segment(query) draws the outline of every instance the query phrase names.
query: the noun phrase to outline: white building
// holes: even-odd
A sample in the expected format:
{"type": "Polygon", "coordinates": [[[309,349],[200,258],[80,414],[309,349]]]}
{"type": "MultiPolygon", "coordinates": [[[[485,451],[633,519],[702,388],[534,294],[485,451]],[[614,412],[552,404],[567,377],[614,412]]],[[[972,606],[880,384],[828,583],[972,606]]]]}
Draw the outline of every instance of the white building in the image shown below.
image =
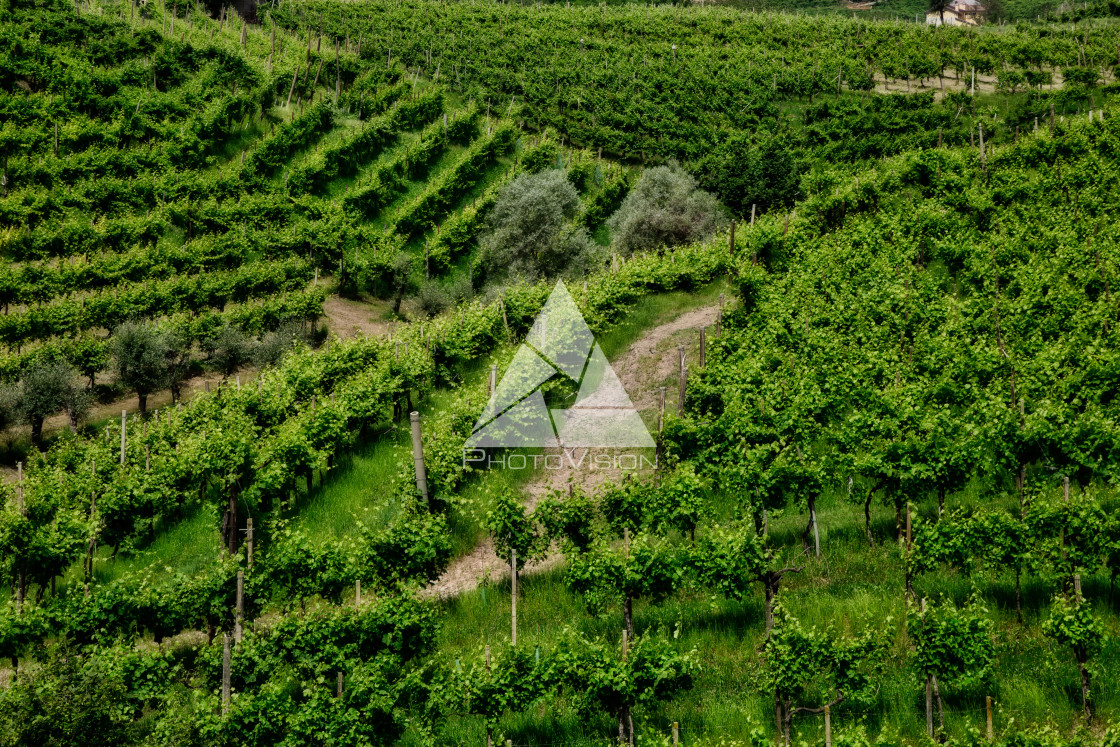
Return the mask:
{"type": "Polygon", "coordinates": [[[954,0],[946,6],[943,14],[936,11],[926,12],[927,25],[979,25],[983,20],[987,9],[977,0],[954,0]]]}

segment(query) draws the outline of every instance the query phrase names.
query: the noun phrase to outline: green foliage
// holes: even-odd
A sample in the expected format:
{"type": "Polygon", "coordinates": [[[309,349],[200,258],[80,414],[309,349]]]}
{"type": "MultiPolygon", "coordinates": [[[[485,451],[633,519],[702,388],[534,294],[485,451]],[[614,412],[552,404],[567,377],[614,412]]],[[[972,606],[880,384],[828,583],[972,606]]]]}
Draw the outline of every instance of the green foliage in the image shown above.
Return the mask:
{"type": "Polygon", "coordinates": [[[650,706],[692,686],[694,673],[698,670],[698,652],[679,653],[662,635],[648,634],[631,638],[624,654],[618,646],[609,645],[601,639],[590,639],[569,630],[558,643],[553,665],[558,675],[571,690],[579,708],[586,713],[603,712],[623,722],[633,709],[650,706]]]}
{"type": "Polygon", "coordinates": [[[907,631],[915,647],[915,663],[920,672],[938,677],[938,682],[964,688],[980,688],[991,683],[994,648],[992,637],[992,622],[980,599],[974,596],[965,608],[959,608],[950,600],[920,608],[910,604],[907,615],[907,631]]]}
{"type": "Polygon", "coordinates": [[[1042,631],[1058,644],[1071,648],[1079,665],[1085,665],[1100,653],[1106,643],[1106,635],[1098,619],[1094,616],[1091,606],[1083,601],[1072,601],[1061,595],[1056,595],[1052,601],[1049,617],[1043,622],[1042,631]]]}
{"type": "Polygon", "coordinates": [[[32,443],[41,444],[43,421],[61,410],[66,413],[74,426],[90,407],[90,397],[76,380],[77,373],[65,360],[42,357],[25,370],[17,386],[5,394],[11,401],[5,404],[18,420],[30,424],[32,443]]]}
{"type": "Polygon", "coordinates": [[[786,730],[793,716],[800,711],[813,711],[827,703],[847,702],[857,706],[870,704],[875,696],[875,679],[881,668],[885,642],[879,632],[869,629],[854,637],[838,635],[834,632],[805,627],[780,604],[775,604],[775,625],[762,647],[765,680],[782,704],[786,730]]]}
{"type": "Polygon", "coordinates": [[[571,225],[581,204],[577,192],[560,169],[547,169],[534,174],[522,175],[506,185],[499,192],[487,219],[487,229],[481,238],[482,260],[490,277],[534,281],[539,277],[550,278],[561,274],[571,277],[580,277],[601,264],[602,254],[592,242],[586,230],[571,225]]]}
{"type": "Polygon", "coordinates": [[[625,254],[654,250],[708,238],[724,221],[718,202],[712,195],[697,188],[696,181],[678,166],[670,165],[646,169],[608,222],[615,246],[625,254]]]}
{"type": "Polygon", "coordinates": [[[506,490],[502,490],[493,498],[493,506],[486,514],[486,526],[494,541],[495,551],[499,557],[509,562],[513,550],[517,550],[517,566],[519,570],[529,561],[540,555],[547,548],[532,516],[528,514],[515,495],[506,490]]]}
{"type": "Polygon", "coordinates": [[[778,136],[772,136],[760,143],[746,134],[739,134],[726,141],[703,162],[701,185],[719,195],[724,204],[739,216],[748,216],[757,205],[757,213],[790,206],[800,195],[800,177],[802,169],[792,148],[778,136]]]}

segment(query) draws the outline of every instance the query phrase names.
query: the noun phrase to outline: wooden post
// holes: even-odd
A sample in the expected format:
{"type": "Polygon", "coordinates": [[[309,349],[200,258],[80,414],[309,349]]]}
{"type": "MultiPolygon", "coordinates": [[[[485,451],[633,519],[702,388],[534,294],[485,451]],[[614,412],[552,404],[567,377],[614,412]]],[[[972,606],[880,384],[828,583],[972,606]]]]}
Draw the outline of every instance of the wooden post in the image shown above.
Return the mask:
{"type": "Polygon", "coordinates": [[[700,346],[699,363],[701,369],[705,368],[706,362],[706,328],[702,327],[700,330],[700,346]]]}
{"type": "Polygon", "coordinates": [[[990,696],[986,696],[986,731],[987,739],[989,742],[993,741],[993,730],[992,707],[992,699],[990,696]]]}
{"type": "Polygon", "coordinates": [[[687,377],[687,369],[685,363],[685,349],[683,345],[678,346],[679,360],[679,387],[678,410],[678,416],[683,417],[684,412],[685,396],[687,377]]]}
{"type": "Polygon", "coordinates": [[[123,467],[125,461],[127,438],[126,432],[127,428],[126,422],[127,414],[127,410],[122,410],[121,419],[121,431],[120,454],[120,463],[123,467]]]}
{"type": "Polygon", "coordinates": [[[343,691],[343,678],[344,676],[342,670],[337,672],[336,698],[341,698],[343,691]]]}
{"type": "Polygon", "coordinates": [[[735,229],[736,225],[733,219],[730,226],[729,249],[729,256],[734,256],[735,248],[735,229]]]}
{"type": "Polygon", "coordinates": [[[254,540],[253,519],[248,517],[247,522],[247,534],[246,538],[247,550],[247,566],[250,571],[253,565],[254,549],[254,540]]]}
{"type": "Polygon", "coordinates": [[[502,313],[502,317],[507,340],[507,342],[512,342],[512,338],[508,321],[508,319],[504,305],[504,301],[499,298],[499,305],[502,313]]]}
{"type": "Polygon", "coordinates": [[[516,647],[517,637],[517,608],[518,586],[518,579],[516,555],[516,549],[511,547],[511,642],[512,646],[516,647]]]}
{"type": "Polygon", "coordinates": [[[231,695],[231,687],[230,683],[231,675],[231,647],[229,634],[223,633],[223,654],[222,677],[221,695],[222,701],[222,712],[225,716],[229,711],[231,695]]]}
{"type": "Polygon", "coordinates": [[[752,227],[755,221],[757,204],[752,203],[750,224],[752,227]]]}
{"type": "Polygon", "coordinates": [[[622,657],[623,661],[626,661],[628,657],[628,634],[625,628],[622,631],[621,641],[622,651],[622,657]]]}
{"type": "Polygon", "coordinates": [[[824,708],[824,725],[825,747],[831,747],[832,742],[831,735],[831,729],[830,708],[827,704],[824,708]]]}
{"type": "Polygon", "coordinates": [[[912,534],[911,509],[911,505],[908,501],[906,506],[905,529],[905,546],[908,552],[911,548],[912,534]]]}
{"type": "Polygon", "coordinates": [[[413,411],[410,415],[413,453],[417,489],[424,501],[430,505],[430,501],[427,482],[423,451],[420,417],[419,412],[413,411]]]}
{"type": "Polygon", "coordinates": [[[678,747],[679,743],[679,727],[678,722],[672,722],[672,747],[678,747]]]}
{"type": "Polygon", "coordinates": [[[242,625],[244,610],[244,602],[243,598],[244,584],[244,572],[240,570],[237,572],[236,587],[236,595],[234,627],[234,642],[241,643],[243,634],[242,629],[242,625]]]}
{"type": "Polygon", "coordinates": [[[663,428],[665,408],[665,403],[666,387],[659,387],[659,403],[658,426],[658,434],[662,432],[663,428]]]}

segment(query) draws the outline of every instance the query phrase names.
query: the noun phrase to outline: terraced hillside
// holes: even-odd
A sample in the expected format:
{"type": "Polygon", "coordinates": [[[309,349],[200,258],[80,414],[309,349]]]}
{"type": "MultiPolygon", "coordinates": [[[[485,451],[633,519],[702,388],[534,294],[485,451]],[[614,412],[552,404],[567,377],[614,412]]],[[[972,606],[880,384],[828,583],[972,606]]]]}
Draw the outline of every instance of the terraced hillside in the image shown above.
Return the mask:
{"type": "MultiPolygon", "coordinates": [[[[362,65],[359,40],[297,38],[274,26],[259,27],[182,8],[149,4],[78,13],[42,8],[20,13],[3,27],[4,183],[0,204],[0,253],[6,260],[0,278],[0,338],[7,348],[0,361],[4,378],[15,379],[45,349],[59,351],[90,376],[106,358],[107,332],[128,319],[157,320],[186,344],[203,344],[227,324],[257,336],[292,322],[314,323],[330,291],[364,289],[389,295],[408,279],[444,276],[465,259],[496,188],[523,163],[538,168],[561,157],[557,145],[545,137],[526,142],[509,117],[513,113],[446,90],[436,74],[430,79],[399,64],[362,65]]],[[[604,181],[604,169],[585,165],[585,193],[604,181]]]]}

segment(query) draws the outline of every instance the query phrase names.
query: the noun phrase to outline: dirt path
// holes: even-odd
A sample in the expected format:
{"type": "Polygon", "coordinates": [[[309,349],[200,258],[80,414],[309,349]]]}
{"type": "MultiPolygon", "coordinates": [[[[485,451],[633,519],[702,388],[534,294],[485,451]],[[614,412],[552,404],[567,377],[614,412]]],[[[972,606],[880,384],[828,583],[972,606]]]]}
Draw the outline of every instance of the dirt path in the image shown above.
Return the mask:
{"type": "MultiPolygon", "coordinates": [[[[361,334],[368,336],[385,335],[393,329],[393,323],[381,321],[389,302],[364,302],[344,299],[332,294],[325,300],[322,319],[333,336],[345,339],[361,334]]],[[[95,422],[118,419],[122,410],[134,413],[139,411],[139,400],[134,394],[111,402],[95,404],[86,415],[82,422],[95,422]]],[[[218,385],[223,379],[219,373],[207,372],[183,382],[181,399],[186,402],[218,385]]],[[[170,390],[162,390],[149,396],[147,405],[150,411],[171,405],[170,390]]],[[[9,444],[19,438],[29,438],[30,426],[13,426],[0,433],[0,439],[6,439],[9,444]]],[[[68,427],[69,423],[65,414],[58,414],[44,421],[44,433],[48,434],[68,427]]],[[[248,385],[257,378],[257,369],[248,365],[228,381],[232,385],[239,379],[242,385],[248,385]]],[[[14,467],[0,467],[0,482],[12,482],[17,478],[14,467]]],[[[99,373],[96,378],[99,383],[110,382],[112,375],[106,371],[99,373]]]]}
{"type": "MultiPolygon", "coordinates": [[[[714,325],[719,307],[713,305],[684,313],[673,320],[644,332],[611,365],[635,406],[651,426],[656,422],[659,386],[667,386],[666,409],[675,410],[677,398],[678,345],[685,345],[686,360],[697,361],[699,345],[698,329],[714,325]]],[[[486,538],[470,552],[453,560],[443,575],[421,592],[422,597],[446,599],[474,589],[485,580],[499,580],[509,576],[508,564],[496,557],[491,539],[486,538]]],[[[564,453],[561,468],[543,470],[525,485],[525,505],[530,511],[553,490],[566,492],[569,481],[591,493],[605,482],[620,480],[621,470],[575,468],[588,449],[572,449],[564,453]]],[[[527,565],[523,573],[537,573],[557,567],[564,558],[554,546],[545,558],[527,565]]],[[[553,454],[561,454],[561,449],[546,450],[553,454]]]]}
{"type": "Polygon", "coordinates": [[[332,333],[341,338],[353,337],[360,333],[370,337],[387,334],[393,327],[392,322],[375,321],[383,317],[390,304],[386,301],[371,303],[347,299],[331,295],[325,302],[323,308],[325,322],[332,333]]]}

